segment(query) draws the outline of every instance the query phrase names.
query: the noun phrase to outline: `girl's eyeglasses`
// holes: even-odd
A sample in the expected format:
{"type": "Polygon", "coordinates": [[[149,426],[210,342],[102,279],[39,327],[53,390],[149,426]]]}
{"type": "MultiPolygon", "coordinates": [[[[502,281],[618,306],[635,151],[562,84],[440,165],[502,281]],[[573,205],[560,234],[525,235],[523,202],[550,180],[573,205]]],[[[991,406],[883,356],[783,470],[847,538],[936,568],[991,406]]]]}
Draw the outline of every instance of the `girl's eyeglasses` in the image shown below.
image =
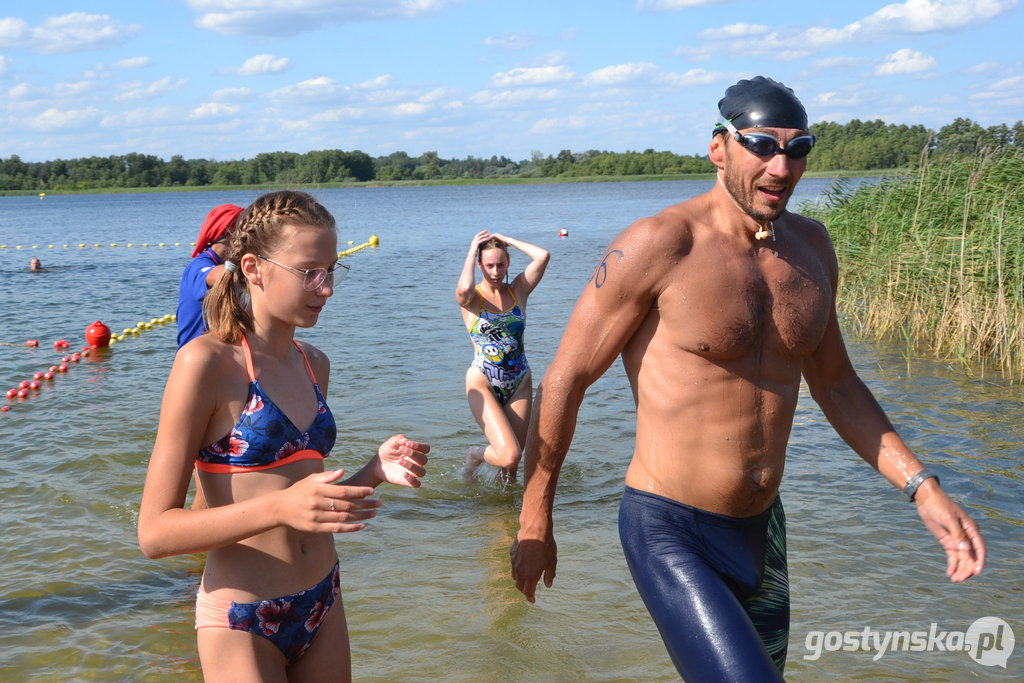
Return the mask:
{"type": "Polygon", "coordinates": [[[742,146],[755,155],[763,158],[783,154],[792,159],[799,159],[808,155],[816,142],[816,138],[810,135],[793,138],[783,149],[774,137],[764,134],[741,134],[730,121],[726,120],[717,125],[727,129],[742,146]]]}
{"type": "Polygon", "coordinates": [[[301,269],[286,265],[264,256],[258,254],[258,258],[279,266],[303,277],[303,288],[307,291],[315,291],[326,283],[332,285],[340,284],[351,269],[349,266],[338,261],[329,269],[321,268],[301,269]]]}

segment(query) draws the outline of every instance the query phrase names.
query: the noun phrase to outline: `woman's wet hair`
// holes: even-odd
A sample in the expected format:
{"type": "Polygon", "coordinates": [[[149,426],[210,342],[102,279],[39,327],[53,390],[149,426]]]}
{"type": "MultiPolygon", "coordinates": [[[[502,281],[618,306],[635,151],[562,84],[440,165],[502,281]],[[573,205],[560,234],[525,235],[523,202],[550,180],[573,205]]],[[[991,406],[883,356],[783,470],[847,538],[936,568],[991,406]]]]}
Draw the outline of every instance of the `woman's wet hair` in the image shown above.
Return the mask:
{"type": "MultiPolygon", "coordinates": [[[[238,218],[229,245],[229,252],[225,261],[237,266],[246,254],[262,255],[273,254],[281,247],[285,224],[336,230],[336,222],[331,213],[306,192],[284,190],[261,195],[238,218]]],[[[247,280],[237,267],[227,268],[204,299],[203,314],[209,331],[226,343],[235,343],[254,328],[247,280]]]]}
{"type": "Polygon", "coordinates": [[[477,262],[482,264],[482,255],[485,250],[492,249],[501,249],[505,254],[507,259],[509,259],[508,245],[498,237],[492,236],[479,245],[477,253],[477,262]]]}

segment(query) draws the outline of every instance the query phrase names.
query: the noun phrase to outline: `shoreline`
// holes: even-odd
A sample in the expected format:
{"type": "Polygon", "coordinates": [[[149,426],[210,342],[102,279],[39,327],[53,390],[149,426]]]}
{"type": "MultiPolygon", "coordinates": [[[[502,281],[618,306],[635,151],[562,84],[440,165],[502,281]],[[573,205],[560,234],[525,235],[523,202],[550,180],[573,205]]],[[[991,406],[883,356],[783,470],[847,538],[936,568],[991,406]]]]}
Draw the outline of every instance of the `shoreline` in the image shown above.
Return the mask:
{"type": "MultiPolygon", "coordinates": [[[[668,174],[613,176],[543,177],[506,177],[384,181],[380,180],[303,184],[273,183],[246,185],[163,186],[149,187],[113,187],[78,190],[64,189],[41,192],[33,190],[0,190],[0,197],[18,197],[46,195],[131,194],[152,193],[187,192],[266,191],[283,188],[306,190],[350,188],[457,186],[494,185],[592,183],[661,181],[712,180],[717,176],[712,173],[696,174],[668,174]]],[[[861,171],[819,171],[804,173],[804,178],[839,178],[872,177],[909,174],[910,169],[873,169],[861,171]]]]}

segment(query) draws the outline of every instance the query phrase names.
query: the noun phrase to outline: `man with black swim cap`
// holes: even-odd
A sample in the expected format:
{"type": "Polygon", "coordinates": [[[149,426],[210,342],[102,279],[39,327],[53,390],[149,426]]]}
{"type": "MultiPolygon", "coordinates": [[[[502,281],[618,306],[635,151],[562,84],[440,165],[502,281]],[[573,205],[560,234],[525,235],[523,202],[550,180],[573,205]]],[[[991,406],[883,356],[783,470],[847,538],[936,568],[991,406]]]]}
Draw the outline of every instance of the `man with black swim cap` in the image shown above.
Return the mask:
{"type": "Polygon", "coordinates": [[[519,531],[511,551],[513,579],[531,603],[539,580],[551,587],[557,560],[552,517],[557,477],[569,449],[584,392],[621,355],[636,401],[636,438],[619,515],[620,538],[635,582],[680,675],[694,681],[781,681],[788,640],[789,603],[784,514],[778,493],[802,378],[830,423],[852,449],[916,504],[919,515],[946,551],[949,579],[958,583],[981,572],[986,552],[978,527],[907,447],[850,363],[836,316],[837,258],[823,224],[786,210],[814,144],[803,106],[789,87],[760,76],[731,85],[719,104],[719,117],[709,147],[709,157],[719,170],[712,190],[635,222],[614,239],[576,305],[558,349],[538,389],[525,455],[526,477],[519,531]]]}

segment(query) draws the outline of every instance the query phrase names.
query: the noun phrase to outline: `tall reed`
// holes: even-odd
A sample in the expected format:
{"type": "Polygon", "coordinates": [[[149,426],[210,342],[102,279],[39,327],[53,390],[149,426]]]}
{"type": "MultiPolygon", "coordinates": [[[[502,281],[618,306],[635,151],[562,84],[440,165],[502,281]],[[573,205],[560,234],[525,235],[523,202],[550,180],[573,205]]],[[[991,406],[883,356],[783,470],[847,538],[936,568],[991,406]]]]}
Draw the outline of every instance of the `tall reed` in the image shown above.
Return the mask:
{"type": "Polygon", "coordinates": [[[916,174],[862,187],[853,193],[835,192],[822,207],[803,210],[827,224],[841,263],[841,282],[838,305],[846,323],[857,333],[878,338],[903,338],[916,350],[927,349],[939,357],[957,361],[968,373],[993,367],[1009,380],[1024,381],[1024,151],[1018,148],[969,156],[923,157],[916,174]]]}

